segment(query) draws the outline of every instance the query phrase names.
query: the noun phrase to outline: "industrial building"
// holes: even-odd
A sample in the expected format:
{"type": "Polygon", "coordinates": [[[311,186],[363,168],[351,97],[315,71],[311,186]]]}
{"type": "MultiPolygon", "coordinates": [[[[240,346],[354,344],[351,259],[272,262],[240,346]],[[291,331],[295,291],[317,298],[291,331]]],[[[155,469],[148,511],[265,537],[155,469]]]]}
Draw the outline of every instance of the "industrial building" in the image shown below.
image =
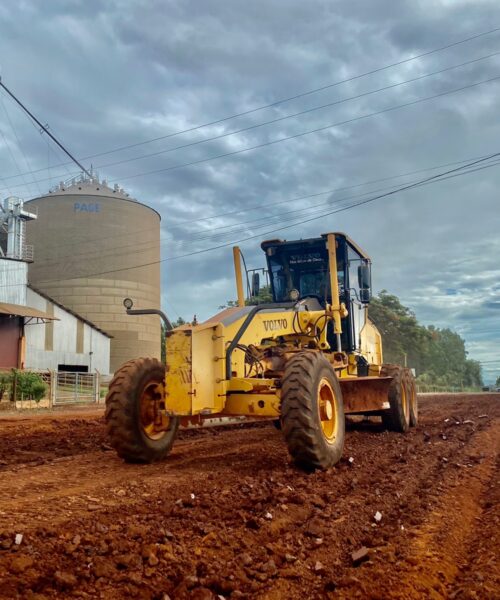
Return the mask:
{"type": "Polygon", "coordinates": [[[23,201],[17,198],[7,198],[0,207],[0,368],[19,368],[43,370],[93,372],[110,373],[110,335],[88,320],[39,291],[28,285],[28,264],[33,258],[33,247],[25,244],[25,223],[36,219],[36,213],[25,209],[23,201]]]}
{"type": "Polygon", "coordinates": [[[29,281],[40,291],[94,324],[111,335],[111,351],[110,368],[113,373],[126,360],[142,356],[160,357],[161,332],[160,321],[157,316],[127,316],[122,304],[125,297],[133,298],[136,308],[160,308],[160,215],[153,209],[131,198],[118,186],[112,188],[96,177],[82,177],[67,184],[62,183],[46,195],[26,202],[29,211],[37,212],[37,219],[29,221],[26,226],[27,238],[36,249],[36,260],[29,265],[29,281]]]}

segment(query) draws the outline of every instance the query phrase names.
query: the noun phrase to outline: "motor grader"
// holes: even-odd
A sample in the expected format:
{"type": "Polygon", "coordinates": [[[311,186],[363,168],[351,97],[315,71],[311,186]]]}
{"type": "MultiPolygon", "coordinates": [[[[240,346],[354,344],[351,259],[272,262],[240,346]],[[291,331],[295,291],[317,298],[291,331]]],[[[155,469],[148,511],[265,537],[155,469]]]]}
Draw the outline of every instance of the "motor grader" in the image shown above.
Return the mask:
{"type": "MultiPolygon", "coordinates": [[[[343,233],[327,233],[318,238],[295,241],[271,240],[261,243],[267,262],[267,273],[273,302],[251,305],[245,303],[240,251],[233,248],[238,306],[227,308],[202,323],[192,323],[166,332],[166,366],[156,359],[144,358],[128,361],[115,374],[106,397],[106,422],[111,443],[120,457],[131,462],[150,462],[165,458],[171,449],[180,425],[203,425],[205,421],[229,417],[273,420],[281,431],[292,460],[304,470],[326,469],[339,461],[343,453],[346,414],[380,416],[386,427],[402,433],[418,422],[416,388],[411,369],[383,363],[381,335],[367,316],[371,293],[371,261],[362,249],[343,233]]],[[[246,272],[250,301],[258,296],[259,276],[254,272],[251,280],[246,272]]],[[[125,300],[128,314],[162,313],[157,310],[134,310],[130,300],[125,300]]]]}

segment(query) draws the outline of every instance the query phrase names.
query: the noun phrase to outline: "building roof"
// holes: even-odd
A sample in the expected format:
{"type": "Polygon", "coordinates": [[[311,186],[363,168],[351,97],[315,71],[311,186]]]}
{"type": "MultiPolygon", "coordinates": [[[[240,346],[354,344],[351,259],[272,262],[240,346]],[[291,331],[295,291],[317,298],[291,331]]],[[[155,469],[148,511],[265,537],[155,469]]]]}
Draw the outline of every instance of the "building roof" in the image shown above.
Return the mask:
{"type": "Polygon", "coordinates": [[[15,304],[9,303],[0,303],[0,314],[32,318],[42,319],[46,321],[49,320],[59,320],[58,318],[37,309],[22,305],[15,304]]]}
{"type": "Polygon", "coordinates": [[[96,177],[89,179],[83,176],[73,178],[67,182],[62,182],[46,194],[27,200],[25,204],[29,207],[31,202],[55,196],[71,196],[69,195],[89,197],[117,198],[121,200],[131,202],[149,209],[157,214],[161,221],[161,214],[155,209],[148,205],[133,198],[122,188],[117,185],[111,188],[105,180],[101,181],[96,177]]]}
{"type": "Polygon", "coordinates": [[[97,326],[97,325],[55,300],[44,292],[30,284],[27,286],[33,291],[50,302],[82,321],[97,331],[109,338],[114,337],[108,333],[97,326]]]}

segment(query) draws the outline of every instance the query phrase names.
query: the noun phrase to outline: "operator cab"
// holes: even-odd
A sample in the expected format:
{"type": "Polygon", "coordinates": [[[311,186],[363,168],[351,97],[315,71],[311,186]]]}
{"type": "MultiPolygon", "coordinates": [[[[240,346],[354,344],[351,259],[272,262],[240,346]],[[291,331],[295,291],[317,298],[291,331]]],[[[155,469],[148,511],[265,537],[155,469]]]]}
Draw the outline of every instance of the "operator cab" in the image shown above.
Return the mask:
{"type": "MultiPolygon", "coordinates": [[[[294,241],[274,240],[264,241],[261,246],[266,255],[273,302],[280,303],[315,298],[323,308],[332,303],[329,260],[326,235],[319,238],[294,241]]],[[[341,342],[343,350],[350,352],[359,350],[359,334],[366,320],[365,306],[369,303],[371,291],[370,259],[357,245],[344,234],[335,232],[336,250],[336,269],[340,303],[344,303],[349,313],[341,322],[342,330],[341,342]]],[[[329,344],[335,348],[333,328],[328,333],[329,344]]]]}

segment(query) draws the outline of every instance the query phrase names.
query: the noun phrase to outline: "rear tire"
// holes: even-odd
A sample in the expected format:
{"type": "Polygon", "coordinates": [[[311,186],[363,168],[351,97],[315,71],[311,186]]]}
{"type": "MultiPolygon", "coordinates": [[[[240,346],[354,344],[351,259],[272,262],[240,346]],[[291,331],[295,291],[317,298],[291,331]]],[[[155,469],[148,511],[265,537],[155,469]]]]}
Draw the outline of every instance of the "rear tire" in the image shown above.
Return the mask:
{"type": "Polygon", "coordinates": [[[411,370],[409,369],[405,369],[405,373],[407,385],[407,394],[409,405],[409,410],[410,426],[413,427],[418,425],[418,404],[416,384],[415,379],[411,370]]]}
{"type": "Polygon", "coordinates": [[[344,446],[345,422],[341,389],[334,370],[323,354],[315,352],[301,352],[287,362],[282,380],[281,403],[281,423],[288,450],[295,464],[305,470],[326,469],[336,464],[341,458],[344,446]]]}
{"type": "Polygon", "coordinates": [[[406,432],[409,428],[410,424],[410,408],[408,398],[408,386],[404,368],[394,365],[382,365],[381,376],[390,376],[392,379],[388,392],[388,400],[391,407],[382,413],[382,421],[385,427],[388,429],[402,433],[406,432]]]}
{"type": "Polygon", "coordinates": [[[162,416],[158,411],[164,409],[164,399],[161,392],[157,387],[163,383],[165,375],[165,367],[160,361],[150,358],[141,358],[126,362],[116,373],[110,384],[106,400],[106,411],[105,415],[110,443],[121,458],[128,462],[147,463],[163,459],[169,452],[174,442],[179,424],[179,419],[162,416]]]}

